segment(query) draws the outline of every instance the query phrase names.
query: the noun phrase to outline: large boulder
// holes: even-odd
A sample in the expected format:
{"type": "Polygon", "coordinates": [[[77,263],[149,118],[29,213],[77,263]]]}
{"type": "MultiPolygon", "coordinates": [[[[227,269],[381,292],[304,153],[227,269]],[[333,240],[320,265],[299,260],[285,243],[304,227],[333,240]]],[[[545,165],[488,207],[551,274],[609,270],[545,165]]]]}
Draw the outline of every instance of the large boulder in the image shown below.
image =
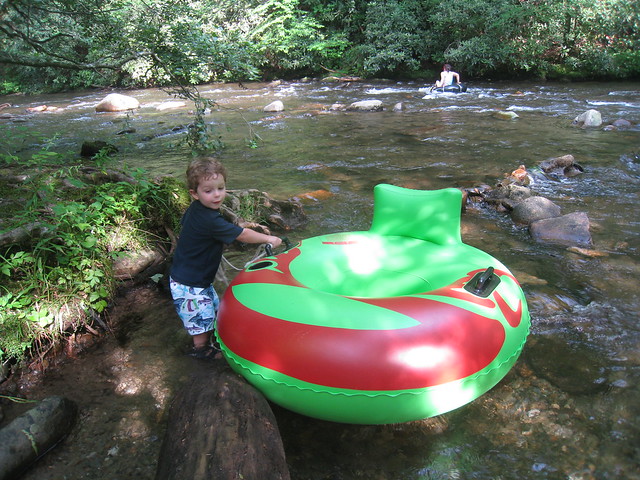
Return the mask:
{"type": "Polygon", "coordinates": [[[579,115],[574,119],[573,124],[581,126],[582,128],[595,127],[600,127],[602,124],[602,117],[600,112],[593,109],[591,109],[579,115]]]}
{"type": "Polygon", "coordinates": [[[532,196],[515,205],[511,214],[514,222],[522,224],[530,224],[536,221],[549,218],[558,217],[561,213],[561,208],[545,197],[537,196],[532,196]]]}
{"type": "Polygon", "coordinates": [[[132,97],[115,93],[107,95],[103,100],[96,105],[95,110],[97,112],[116,112],[136,109],[140,107],[138,100],[132,97]]]}
{"type": "Polygon", "coordinates": [[[536,241],[552,243],[568,246],[572,246],[587,247],[592,245],[592,240],[589,229],[590,223],[587,214],[583,212],[576,212],[569,214],[553,218],[549,218],[536,221],[530,224],[529,229],[532,236],[536,241]]]}

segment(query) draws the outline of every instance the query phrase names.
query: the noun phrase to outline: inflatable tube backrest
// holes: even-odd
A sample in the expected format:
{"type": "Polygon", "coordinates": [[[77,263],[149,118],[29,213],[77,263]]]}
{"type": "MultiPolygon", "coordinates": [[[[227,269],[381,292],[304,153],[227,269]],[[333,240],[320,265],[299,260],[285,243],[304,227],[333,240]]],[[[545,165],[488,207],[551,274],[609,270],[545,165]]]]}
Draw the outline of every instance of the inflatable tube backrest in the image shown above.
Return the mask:
{"type": "Polygon", "coordinates": [[[374,187],[374,212],[370,231],[381,235],[409,237],[432,242],[439,245],[461,244],[460,223],[462,199],[462,194],[460,190],[453,188],[434,190],[414,190],[386,184],[380,184],[374,187]]]}

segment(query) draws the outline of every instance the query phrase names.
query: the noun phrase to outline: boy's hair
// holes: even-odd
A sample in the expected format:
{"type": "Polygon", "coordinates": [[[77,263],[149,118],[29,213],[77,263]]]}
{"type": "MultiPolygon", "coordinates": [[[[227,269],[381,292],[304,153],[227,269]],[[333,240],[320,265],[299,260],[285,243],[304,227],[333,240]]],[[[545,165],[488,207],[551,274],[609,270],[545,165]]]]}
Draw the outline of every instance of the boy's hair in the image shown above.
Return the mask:
{"type": "Polygon", "coordinates": [[[215,157],[200,157],[193,160],[189,165],[186,173],[187,183],[187,188],[190,190],[196,190],[201,181],[221,174],[225,180],[227,179],[227,173],[225,168],[215,157]]]}
{"type": "Polygon", "coordinates": [[[452,68],[450,64],[444,64],[444,70],[447,71],[451,71],[452,68]]]}

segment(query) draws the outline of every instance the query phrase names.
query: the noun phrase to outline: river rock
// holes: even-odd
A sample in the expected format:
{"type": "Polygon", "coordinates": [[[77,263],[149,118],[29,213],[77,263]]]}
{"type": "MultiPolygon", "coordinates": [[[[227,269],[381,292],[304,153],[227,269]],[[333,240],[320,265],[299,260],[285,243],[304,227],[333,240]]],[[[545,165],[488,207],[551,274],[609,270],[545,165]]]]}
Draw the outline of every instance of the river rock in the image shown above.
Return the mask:
{"type": "Polygon", "coordinates": [[[273,102],[264,107],[263,110],[265,112],[280,112],[285,110],[285,108],[283,102],[279,100],[277,100],[273,102]]]}
{"type": "MultiPolygon", "coordinates": [[[[490,205],[494,207],[497,211],[504,212],[511,211],[520,203],[533,195],[531,189],[527,187],[513,183],[510,183],[505,179],[493,189],[487,188],[478,194],[490,205]]],[[[470,193],[470,197],[478,193],[470,193]]]]}
{"type": "Polygon", "coordinates": [[[528,339],[525,357],[537,376],[545,379],[565,392],[576,395],[594,394],[606,390],[607,384],[602,377],[602,372],[606,365],[606,357],[590,348],[583,341],[567,341],[564,337],[548,335],[537,335],[528,339]]]}
{"type": "Polygon", "coordinates": [[[350,104],[347,108],[348,111],[383,111],[383,106],[382,101],[378,100],[366,100],[364,101],[360,101],[350,104]]]}
{"type": "Polygon", "coordinates": [[[507,185],[512,184],[524,186],[531,184],[531,178],[529,174],[526,169],[525,165],[520,165],[519,167],[506,176],[504,181],[500,183],[507,185]]]}
{"type": "Polygon", "coordinates": [[[172,109],[181,108],[186,107],[187,106],[186,102],[182,101],[168,101],[160,104],[156,106],[156,110],[159,111],[164,111],[172,109]]]}
{"type": "Polygon", "coordinates": [[[536,241],[554,243],[569,246],[587,247],[592,245],[592,240],[589,229],[590,223],[587,214],[583,212],[575,212],[558,217],[542,219],[531,223],[529,227],[531,235],[536,241]]]}
{"type": "Polygon", "coordinates": [[[227,201],[228,205],[223,205],[220,210],[224,217],[231,223],[239,224],[243,221],[236,212],[240,212],[243,204],[251,204],[259,206],[257,214],[261,218],[266,218],[268,227],[278,229],[284,231],[289,231],[304,226],[308,221],[306,214],[300,201],[294,198],[283,200],[276,200],[266,193],[253,189],[247,190],[227,190],[227,201]]]}
{"type": "Polygon", "coordinates": [[[521,202],[533,196],[531,189],[525,186],[516,184],[511,184],[504,187],[506,197],[517,202],[521,202]]]}
{"type": "Polygon", "coordinates": [[[593,109],[591,109],[579,115],[574,119],[573,124],[581,126],[583,128],[594,127],[598,127],[602,125],[602,117],[600,112],[593,109]]]}
{"type": "Polygon", "coordinates": [[[545,197],[537,196],[532,196],[520,202],[515,205],[511,214],[514,222],[527,225],[537,221],[560,216],[561,212],[561,208],[545,197]]]}
{"type": "Polygon", "coordinates": [[[150,249],[142,249],[128,255],[118,257],[113,264],[113,276],[119,280],[132,280],[153,266],[159,264],[166,259],[159,251],[150,249]]]}
{"type": "Polygon", "coordinates": [[[52,448],[69,433],[77,418],[77,406],[72,401],[60,396],[55,396],[44,399],[34,408],[14,420],[0,431],[0,480],[7,480],[16,478],[34,462],[52,448]]]}
{"type": "Polygon", "coordinates": [[[492,116],[495,118],[503,120],[511,120],[519,118],[519,117],[516,112],[508,111],[495,111],[497,112],[493,112],[492,116]]]}
{"type": "Polygon", "coordinates": [[[540,163],[541,170],[546,174],[557,176],[561,175],[567,177],[572,177],[580,174],[584,172],[584,168],[576,162],[574,156],[570,154],[552,158],[540,163]]]}
{"type": "Polygon", "coordinates": [[[632,127],[633,125],[631,122],[625,119],[615,119],[617,120],[613,121],[611,125],[617,129],[627,129],[632,127]]]}
{"type": "Polygon", "coordinates": [[[555,157],[540,163],[540,167],[545,173],[554,170],[558,169],[562,169],[573,164],[575,160],[573,155],[569,154],[563,156],[555,157]]]}
{"type": "Polygon", "coordinates": [[[139,108],[140,105],[137,99],[121,94],[113,93],[108,95],[100,102],[96,105],[95,110],[97,112],[116,112],[130,110],[139,108]]]}

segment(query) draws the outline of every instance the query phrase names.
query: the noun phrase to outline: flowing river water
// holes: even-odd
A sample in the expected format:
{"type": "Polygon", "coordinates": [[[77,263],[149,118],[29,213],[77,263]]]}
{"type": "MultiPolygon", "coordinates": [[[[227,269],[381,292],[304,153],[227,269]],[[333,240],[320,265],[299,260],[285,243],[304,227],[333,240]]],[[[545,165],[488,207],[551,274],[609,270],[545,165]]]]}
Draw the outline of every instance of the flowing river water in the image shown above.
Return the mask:
{"type": "MultiPolygon", "coordinates": [[[[489,252],[507,265],[521,282],[531,309],[532,331],[520,361],[498,386],[471,404],[437,418],[393,426],[352,426],[314,420],[275,408],[293,480],[409,479],[640,479],[640,295],[640,217],[638,213],[640,169],[640,83],[525,84],[513,83],[471,84],[468,94],[426,95],[418,83],[373,82],[325,83],[312,81],[275,84],[211,85],[200,88],[201,94],[219,103],[205,119],[213,123],[227,146],[221,156],[229,170],[228,188],[258,188],[281,200],[308,191],[325,190],[331,195],[305,206],[310,224],[287,235],[293,240],[324,233],[368,229],[372,217],[372,187],[380,182],[420,189],[494,185],[522,164],[534,175],[533,190],[561,206],[562,213],[587,212],[595,254],[583,255],[561,246],[534,242],[525,227],[514,224],[508,215],[476,206],[463,213],[462,236],[465,242],[489,252]],[[548,158],[572,154],[585,172],[572,178],[543,176],[538,165],[548,158]],[[571,124],[575,117],[589,109],[599,110],[606,124],[622,118],[632,122],[630,129],[583,129],[571,124]],[[386,108],[380,112],[330,111],[330,105],[380,99],[386,108]],[[284,112],[266,114],[262,108],[276,99],[284,102],[284,112]],[[520,117],[512,120],[494,118],[495,111],[512,111],[520,117]],[[403,111],[392,110],[401,101],[403,111]]],[[[127,329],[45,375],[19,393],[35,398],[64,393],[80,405],[80,419],[70,436],[24,477],[30,478],[153,478],[169,402],[193,364],[181,354],[186,341],[166,293],[147,287],[119,298],[110,315],[127,323],[127,329]]],[[[125,92],[141,101],[141,108],[131,114],[96,114],[93,109],[106,92],[0,98],[13,105],[0,126],[18,155],[27,156],[47,145],[57,151],[78,151],[83,140],[104,140],[117,146],[121,161],[156,174],[182,176],[190,155],[179,143],[181,127],[191,120],[187,107],[163,110],[156,107],[173,99],[163,91],[148,90],[125,92]],[[25,115],[25,108],[41,106],[61,108],[25,115]]]]}

